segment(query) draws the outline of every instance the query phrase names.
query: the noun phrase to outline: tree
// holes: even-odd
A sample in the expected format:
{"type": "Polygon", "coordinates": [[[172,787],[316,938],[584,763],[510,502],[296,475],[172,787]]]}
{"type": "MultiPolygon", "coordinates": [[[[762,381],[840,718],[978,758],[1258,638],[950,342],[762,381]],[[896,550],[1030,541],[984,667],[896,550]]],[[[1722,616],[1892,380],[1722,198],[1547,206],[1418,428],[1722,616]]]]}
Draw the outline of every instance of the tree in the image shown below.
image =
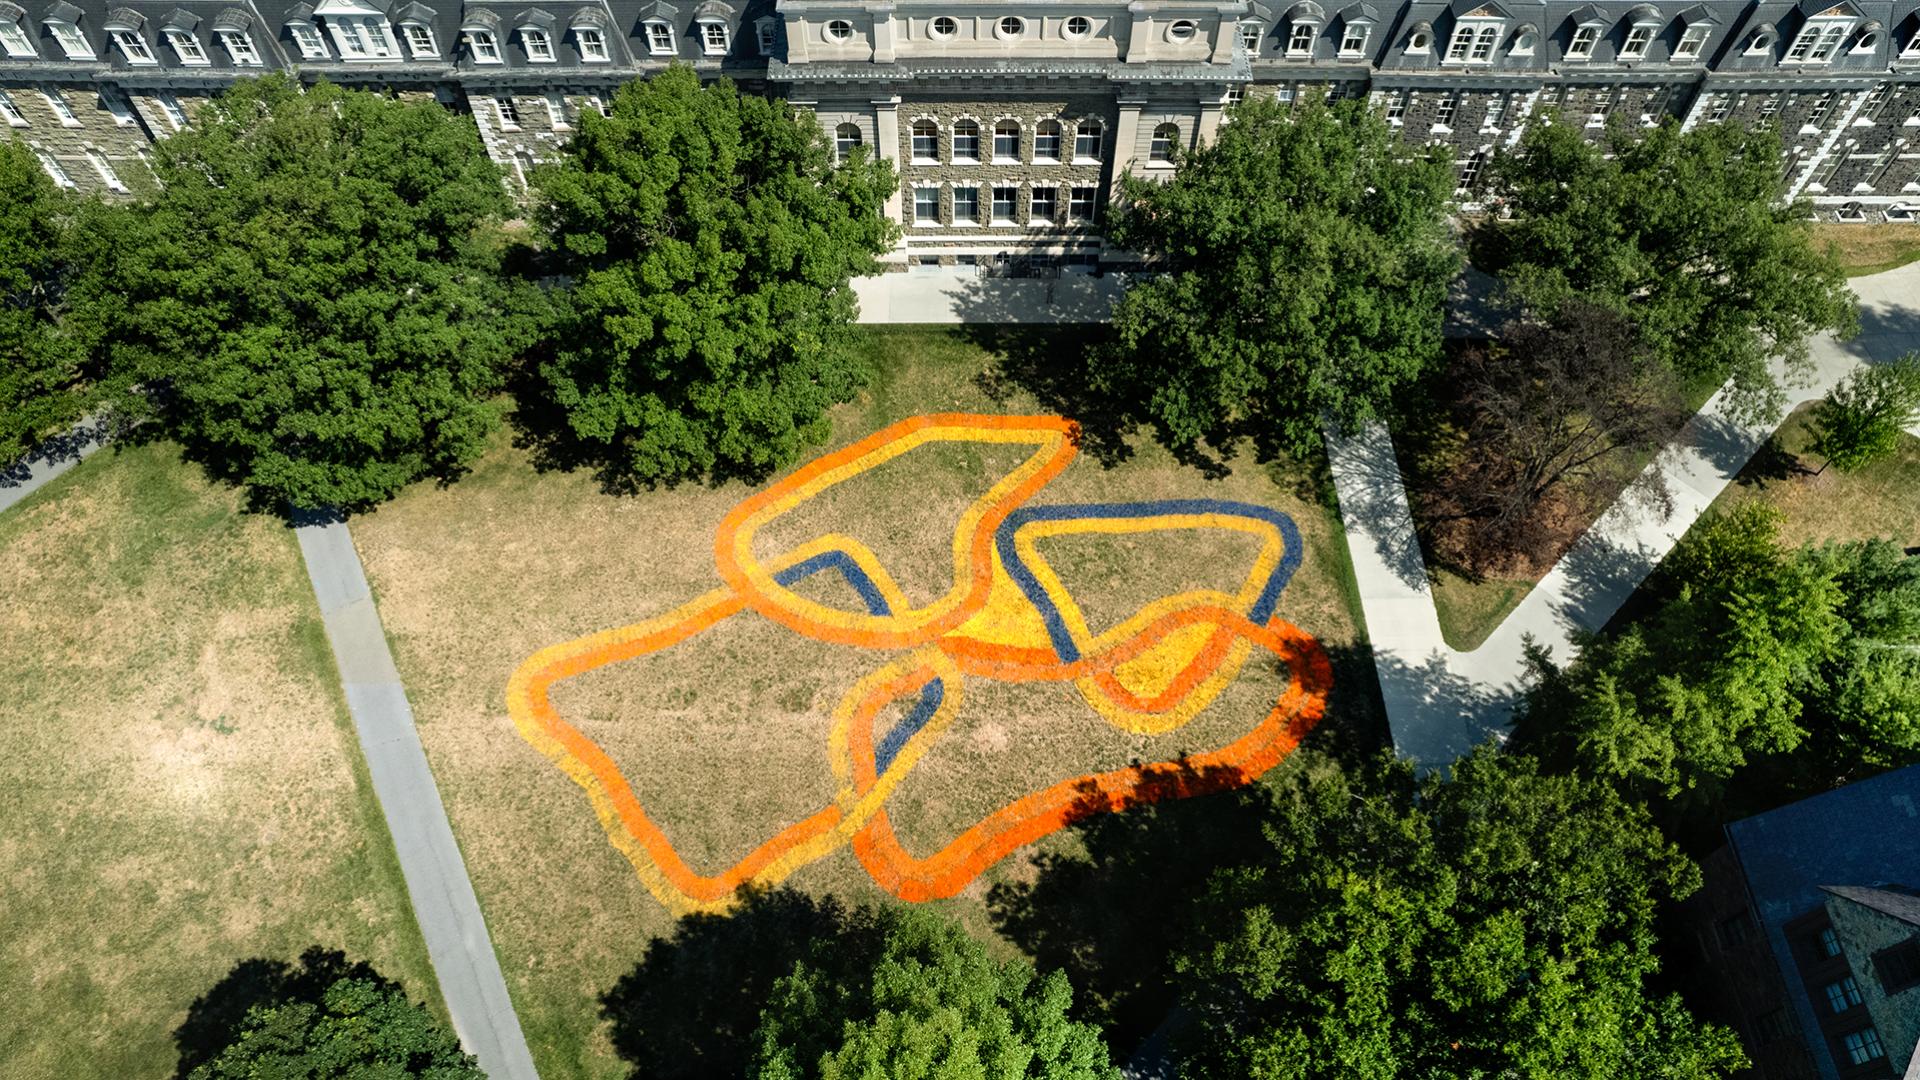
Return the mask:
{"type": "Polygon", "coordinates": [[[0,190],[8,193],[0,202],[0,468],[13,463],[46,434],[78,418],[88,403],[81,383],[83,352],[61,322],[72,267],[67,256],[67,230],[72,208],[68,197],[51,183],[23,143],[0,141],[0,190]]]}
{"type": "Polygon", "coordinates": [[[1127,177],[1109,240],[1146,257],[1160,273],[1136,279],[1114,310],[1115,343],[1094,357],[1093,377],[1099,389],[1138,403],[1169,441],[1181,446],[1252,431],[1293,452],[1315,447],[1328,417],[1345,426],[1381,413],[1394,390],[1439,362],[1446,290],[1460,263],[1445,219],[1451,169],[1430,155],[1411,156],[1398,137],[1360,101],[1287,107],[1265,96],[1238,104],[1212,144],[1180,157],[1177,173],[1165,183],[1127,177]]]}
{"type": "Polygon", "coordinates": [[[89,251],[84,307],[116,371],[156,391],[167,430],[216,471],[246,485],[260,505],[353,508],[380,501],[421,476],[451,474],[478,455],[498,416],[490,396],[527,331],[494,273],[490,230],[508,206],[499,171],[488,159],[471,124],[429,101],[410,103],[321,83],[304,90],[285,76],[241,80],[196,115],[194,126],[156,145],[154,165],[163,187],[151,204],[121,213],[89,251]]]}
{"type": "Polygon", "coordinates": [[[1854,300],[1834,260],[1811,243],[1805,208],[1776,201],[1783,166],[1779,136],[1770,129],[1707,123],[1684,133],[1673,123],[1650,129],[1612,126],[1601,144],[1589,143],[1574,124],[1530,124],[1516,149],[1496,157],[1490,172],[1514,220],[1495,231],[1482,256],[1513,296],[1536,311],[1553,311],[1575,295],[1631,317],[1654,354],[1688,383],[1715,384],[1731,379],[1743,412],[1756,419],[1776,416],[1784,398],[1768,363],[1777,353],[1793,364],[1805,363],[1807,337],[1821,331],[1851,332],[1857,325],[1854,300]]]}
{"type": "Polygon", "coordinates": [[[1732,1033],[1696,1022],[1678,1001],[1652,992],[1656,905],[1696,889],[1699,872],[1652,827],[1648,814],[1602,782],[1540,773],[1533,759],[1483,749],[1455,763],[1450,782],[1436,772],[1416,780],[1411,765],[1386,757],[1348,774],[1314,761],[1267,787],[1265,842],[1215,875],[1180,963],[1183,996],[1197,1020],[1184,1044],[1183,1075],[1193,1077],[1468,1078],[1507,1076],[1709,1078],[1745,1064],[1732,1033]]]}
{"type": "Polygon", "coordinates": [[[781,101],[741,95],[726,79],[704,88],[691,68],[679,66],[619,89],[609,117],[586,116],[559,165],[535,173],[551,250],[573,285],[554,357],[540,369],[545,389],[575,438],[596,457],[615,484],[734,474],[758,477],[789,463],[827,435],[826,409],[849,399],[867,375],[850,330],[856,310],[848,279],[871,270],[896,233],[882,210],[896,183],[890,165],[859,151],[837,166],[818,124],[781,101]]]}
{"type": "Polygon", "coordinates": [[[931,912],[911,909],[892,916],[877,958],[867,970],[844,974],[845,962],[822,949],[775,983],[758,1032],[758,1056],[750,1074],[760,1080],[929,1080],[968,1077],[983,1080],[1118,1080],[1097,1028],[1068,1019],[1072,991],[1059,971],[1040,977],[1023,960],[994,961],[979,942],[931,912]]]}
{"type": "Polygon", "coordinates": [[[1920,763],[1920,556],[1906,555],[1890,540],[1874,540],[1809,549],[1801,556],[1829,568],[1843,596],[1838,611],[1844,629],[1834,654],[1805,691],[1807,726],[1828,774],[1845,779],[1861,768],[1882,769],[1920,763]]]}
{"type": "Polygon", "coordinates": [[[1842,472],[1852,472],[1895,451],[1905,428],[1920,423],[1920,353],[1913,353],[1892,364],[1867,366],[1849,375],[1816,405],[1812,417],[1813,439],[1810,448],[1842,472]]]}
{"type": "Polygon", "coordinates": [[[398,987],[365,978],[343,978],[328,986],[320,1002],[298,1001],[252,1008],[229,1045],[190,1073],[191,1080],[255,1080],[266,1076],[281,1080],[320,1080],[356,1077],[420,1077],[429,1080],[486,1080],[474,1058],[462,1052],[457,1041],[424,1007],[410,1002],[398,987]]]}
{"type": "Polygon", "coordinates": [[[1617,462],[1659,446],[1681,426],[1684,411],[1670,372],[1649,357],[1634,328],[1623,315],[1574,299],[1547,322],[1520,320],[1508,324],[1497,342],[1467,349],[1448,377],[1455,394],[1458,438],[1451,454],[1420,494],[1423,518],[1436,550],[1474,569],[1516,556],[1550,562],[1560,537],[1543,517],[1549,508],[1569,509],[1582,520],[1619,493],[1617,462]]]}

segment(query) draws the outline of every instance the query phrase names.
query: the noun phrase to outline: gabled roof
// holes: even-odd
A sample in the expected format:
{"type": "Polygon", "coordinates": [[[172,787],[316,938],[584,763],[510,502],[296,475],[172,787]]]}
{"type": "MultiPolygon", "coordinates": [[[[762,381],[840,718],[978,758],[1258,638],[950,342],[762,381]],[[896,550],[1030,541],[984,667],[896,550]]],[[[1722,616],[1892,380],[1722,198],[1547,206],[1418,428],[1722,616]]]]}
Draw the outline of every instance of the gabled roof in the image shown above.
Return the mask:
{"type": "Polygon", "coordinates": [[[1454,0],[1449,9],[1457,18],[1484,18],[1507,19],[1513,17],[1508,9],[1496,0],[1454,0]]]}
{"type": "Polygon", "coordinates": [[[1803,15],[1810,18],[1821,17],[1844,18],[1859,18],[1862,14],[1855,5],[1845,0],[1836,3],[1835,0],[1803,0],[1796,9],[1803,15]]]}
{"type": "Polygon", "coordinates": [[[1822,890],[1832,895],[1878,912],[1920,929],[1920,897],[1910,892],[1882,887],[1840,886],[1822,886],[1822,890]]]}

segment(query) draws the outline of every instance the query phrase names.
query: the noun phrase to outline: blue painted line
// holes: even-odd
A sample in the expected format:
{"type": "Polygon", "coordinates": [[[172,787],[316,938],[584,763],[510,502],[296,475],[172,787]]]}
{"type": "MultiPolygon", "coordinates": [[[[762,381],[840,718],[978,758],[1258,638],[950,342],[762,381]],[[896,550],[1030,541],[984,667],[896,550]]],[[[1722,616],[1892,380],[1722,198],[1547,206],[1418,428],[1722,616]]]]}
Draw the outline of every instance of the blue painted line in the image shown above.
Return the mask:
{"type": "MultiPolygon", "coordinates": [[[[833,549],[811,557],[774,574],[775,583],[788,587],[817,573],[836,569],[864,601],[871,616],[891,615],[890,605],[869,575],[843,550],[833,549]]],[[[884,775],[901,749],[929,722],[944,700],[944,687],[942,679],[936,678],[923,687],[920,699],[913,708],[876,746],[876,775],[884,775]]]]}
{"type": "Polygon", "coordinates": [[[1017,531],[1028,522],[1098,519],[1128,519],[1177,514],[1227,514],[1271,523],[1279,530],[1283,544],[1282,556],[1248,613],[1249,621],[1264,625],[1272,616],[1284,589],[1304,555],[1297,528],[1287,514],[1255,504],[1213,499],[1184,499],[1104,504],[1068,504],[1022,507],[1009,514],[996,531],[995,543],[1003,564],[1012,578],[1040,614],[1058,658],[1065,663],[1077,662],[1081,655],[1056,605],[1021,558],[1014,541],[1017,531]]]}

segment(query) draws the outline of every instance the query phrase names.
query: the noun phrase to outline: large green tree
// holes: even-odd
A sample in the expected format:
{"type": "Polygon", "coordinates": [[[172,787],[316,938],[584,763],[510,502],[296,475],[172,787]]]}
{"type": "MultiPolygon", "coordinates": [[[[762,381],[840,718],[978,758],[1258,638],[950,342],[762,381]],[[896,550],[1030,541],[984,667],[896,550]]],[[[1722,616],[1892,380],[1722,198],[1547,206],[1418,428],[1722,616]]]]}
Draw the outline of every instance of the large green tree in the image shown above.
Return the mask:
{"type": "Polygon", "coordinates": [[[839,165],[816,122],[781,101],[741,94],[726,80],[703,87],[690,67],[679,66],[620,88],[608,117],[586,116],[560,164],[536,173],[552,254],[573,285],[553,356],[542,368],[545,387],[573,435],[616,483],[668,481],[705,475],[761,475],[796,460],[804,448],[825,438],[827,408],[850,398],[867,374],[850,330],[856,310],[848,279],[875,268],[874,256],[890,246],[895,227],[882,212],[896,182],[890,166],[860,151],[839,165]]]}
{"type": "Polygon", "coordinates": [[[1684,133],[1673,123],[1650,129],[1614,125],[1601,143],[1588,142],[1574,124],[1532,123],[1515,149],[1494,159],[1492,177],[1513,219],[1490,233],[1481,257],[1517,299],[1538,311],[1555,311],[1573,296],[1627,314],[1640,327],[1642,339],[1682,378],[1701,384],[1732,379],[1744,410],[1755,417],[1775,416],[1783,399],[1768,362],[1776,353],[1795,363],[1805,359],[1807,337],[1823,330],[1850,332],[1856,325],[1855,302],[1836,263],[1811,242],[1804,208],[1777,200],[1784,163],[1778,133],[1731,124],[1704,124],[1684,133]]]}
{"type": "Polygon", "coordinates": [[[70,199],[49,180],[24,144],[8,140],[0,146],[0,256],[0,468],[14,462],[43,435],[78,418],[87,401],[82,391],[82,350],[61,323],[72,270],[66,242],[73,209],[70,199]]]}
{"type": "Polygon", "coordinates": [[[322,83],[306,89],[278,75],[240,81],[196,114],[194,126],[155,146],[154,167],[164,187],[149,204],[129,210],[92,242],[82,305],[116,372],[147,385],[170,431],[213,469],[247,485],[261,505],[357,508],[386,498],[417,477],[454,472],[477,455],[498,415],[490,399],[523,331],[494,272],[496,241],[488,234],[509,206],[498,168],[489,161],[471,123],[428,101],[411,103],[322,83]]]}
{"type": "Polygon", "coordinates": [[[1180,157],[1171,181],[1125,178],[1109,240],[1146,257],[1158,273],[1137,279],[1114,309],[1115,343],[1094,359],[1094,379],[1102,389],[1137,403],[1176,446],[1250,431],[1295,452],[1316,445],[1328,417],[1345,424],[1379,414],[1394,391],[1440,361],[1446,289],[1460,262],[1445,219],[1453,179],[1446,163],[1411,150],[1360,101],[1287,107],[1267,96],[1242,102],[1211,144],[1180,157]]]}
{"type": "Polygon", "coordinates": [[[1183,1076],[1279,1080],[1306,1076],[1336,1078],[1636,1077],[1697,1080],[1725,1075],[1743,1060],[1733,1034],[1695,1021],[1679,1001],[1648,989],[1655,968],[1655,905],[1695,889],[1699,874],[1653,827],[1647,814],[1602,782],[1539,773],[1532,759],[1484,750],[1456,762],[1450,782],[1436,772],[1418,781],[1408,764],[1383,760],[1350,773],[1314,766],[1295,770],[1268,790],[1264,843],[1216,874],[1179,962],[1184,999],[1198,1020],[1186,1043],[1183,1076]]]}
{"type": "Polygon", "coordinates": [[[370,978],[342,978],[325,989],[319,1001],[296,1000],[252,1008],[228,1045],[189,1074],[191,1080],[330,1080],[417,1077],[427,1080],[486,1080],[475,1059],[461,1050],[457,1040],[425,1008],[409,1001],[399,987],[370,978]]]}
{"type": "Polygon", "coordinates": [[[1920,353],[1912,353],[1891,364],[1869,366],[1854,372],[1833,389],[1815,407],[1812,418],[1814,437],[1810,448],[1844,473],[1854,471],[1897,450],[1905,428],[1920,422],[1920,353]]]}
{"type": "Polygon", "coordinates": [[[757,1057],[749,1074],[759,1080],[1026,1080],[1119,1080],[1097,1028],[1069,1019],[1072,990],[1059,971],[1040,976],[1023,960],[996,961],[964,931],[930,911],[909,909],[889,917],[885,937],[871,963],[855,969],[827,943],[774,984],[757,1033],[757,1057]]]}

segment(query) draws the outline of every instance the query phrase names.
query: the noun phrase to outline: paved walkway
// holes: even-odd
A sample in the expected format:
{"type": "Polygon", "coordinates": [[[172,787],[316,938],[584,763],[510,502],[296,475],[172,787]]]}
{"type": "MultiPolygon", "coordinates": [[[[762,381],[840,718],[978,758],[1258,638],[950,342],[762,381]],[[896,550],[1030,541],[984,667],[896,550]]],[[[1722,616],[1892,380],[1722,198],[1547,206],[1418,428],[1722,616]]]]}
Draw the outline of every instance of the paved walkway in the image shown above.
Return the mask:
{"type": "Polygon", "coordinates": [[[80,423],[66,434],[48,439],[19,461],[0,470],[0,513],[5,511],[72,467],[104,445],[108,435],[108,426],[104,420],[96,416],[80,423]]]}
{"type": "Polygon", "coordinates": [[[343,521],[298,525],[297,533],[372,782],[393,840],[411,901],[457,1035],[492,1080],[536,1080],[537,1076],[475,895],[426,758],[351,536],[343,521]]]}
{"type": "Polygon", "coordinates": [[[1125,275],[1097,276],[1067,273],[1056,279],[1016,278],[982,278],[973,270],[929,269],[857,278],[851,283],[860,304],[860,323],[978,323],[1079,323],[1107,321],[1112,304],[1125,289],[1125,275]]]}
{"type": "MultiPolygon", "coordinates": [[[[1608,509],[1479,648],[1464,653],[1445,646],[1388,433],[1376,425],[1330,444],[1332,466],[1377,669],[1397,750],[1428,765],[1450,761],[1490,735],[1505,734],[1525,669],[1522,645],[1529,636],[1564,661],[1572,651],[1571,633],[1601,627],[1736,475],[1772,431],[1772,426],[1744,426],[1727,417],[1724,390],[1710,399],[1682,436],[1647,468],[1664,476],[1675,504],[1665,519],[1626,499],[1608,509]]],[[[1815,370],[1810,383],[1788,388],[1792,406],[1816,399],[1863,363],[1888,361],[1920,345],[1920,263],[1908,267],[1851,282],[1862,303],[1862,334],[1846,344],[1825,336],[1811,343],[1815,370]]]]}

